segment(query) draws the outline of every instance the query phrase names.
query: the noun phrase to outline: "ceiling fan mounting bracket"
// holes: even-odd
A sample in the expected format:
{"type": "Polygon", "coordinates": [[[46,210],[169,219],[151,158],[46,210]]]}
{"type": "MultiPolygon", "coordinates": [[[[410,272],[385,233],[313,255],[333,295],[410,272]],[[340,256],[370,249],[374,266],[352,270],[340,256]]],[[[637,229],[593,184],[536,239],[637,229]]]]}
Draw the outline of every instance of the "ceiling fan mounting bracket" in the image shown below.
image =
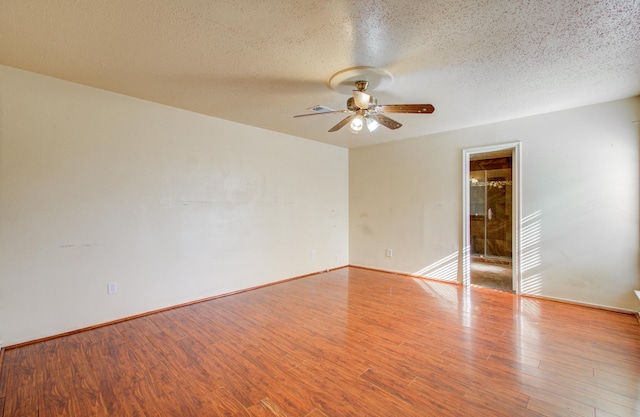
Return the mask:
{"type": "Polygon", "coordinates": [[[336,73],[329,79],[329,87],[336,91],[347,95],[351,94],[355,85],[358,90],[362,91],[366,90],[370,92],[377,91],[382,91],[390,87],[393,81],[393,77],[390,72],[379,68],[359,66],[343,70],[336,73]],[[360,90],[359,83],[365,83],[364,89],[360,90]]]}
{"type": "Polygon", "coordinates": [[[369,82],[365,80],[358,80],[360,81],[356,81],[355,84],[357,90],[363,92],[367,90],[369,82]]]}

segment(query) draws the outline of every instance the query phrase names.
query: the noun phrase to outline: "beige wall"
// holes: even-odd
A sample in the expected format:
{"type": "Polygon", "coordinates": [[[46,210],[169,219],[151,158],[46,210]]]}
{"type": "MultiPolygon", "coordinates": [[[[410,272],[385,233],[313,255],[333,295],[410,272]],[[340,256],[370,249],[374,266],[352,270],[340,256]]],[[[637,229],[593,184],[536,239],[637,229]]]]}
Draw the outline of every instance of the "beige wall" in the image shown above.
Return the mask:
{"type": "Polygon", "coordinates": [[[635,98],[396,142],[351,150],[349,155],[350,201],[350,263],[360,265],[451,280],[460,280],[459,256],[462,232],[462,153],[464,149],[514,142],[521,142],[522,168],[522,227],[527,234],[523,247],[522,293],[626,310],[636,310],[637,301],[632,290],[640,288],[638,248],[639,234],[639,140],[640,98],[635,98]],[[393,249],[393,257],[384,256],[387,248],[393,249]]]}
{"type": "Polygon", "coordinates": [[[177,304],[348,264],[348,151],[344,149],[275,133],[0,66],[0,338],[6,346],[177,304]],[[118,293],[107,296],[107,282],[117,281],[118,293]]]}

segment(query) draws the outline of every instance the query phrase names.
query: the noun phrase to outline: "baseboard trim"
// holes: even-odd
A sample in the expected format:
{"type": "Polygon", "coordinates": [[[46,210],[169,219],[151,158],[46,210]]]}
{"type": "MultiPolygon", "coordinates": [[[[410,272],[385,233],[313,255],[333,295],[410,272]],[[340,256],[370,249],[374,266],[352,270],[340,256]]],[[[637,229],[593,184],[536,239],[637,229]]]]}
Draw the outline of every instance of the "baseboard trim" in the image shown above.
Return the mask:
{"type": "Polygon", "coordinates": [[[430,277],[426,277],[421,275],[408,273],[407,272],[377,268],[370,267],[359,265],[353,265],[349,264],[348,267],[356,268],[378,272],[388,273],[391,274],[403,276],[411,278],[415,278],[427,280],[461,286],[461,282],[444,280],[430,277]]]}
{"type": "Polygon", "coordinates": [[[63,337],[115,324],[120,323],[154,314],[163,312],[209,301],[263,288],[288,282],[340,269],[347,268],[348,264],[343,266],[337,267],[280,280],[247,288],[231,292],[216,295],[170,306],[110,321],[65,332],[28,341],[6,346],[0,350],[0,355],[4,355],[4,349],[14,349],[63,337]]]}
{"type": "MultiPolygon", "coordinates": [[[[635,312],[637,311],[590,303],[586,303],[573,300],[560,298],[528,294],[519,294],[523,297],[534,298],[550,301],[559,302],[580,306],[599,309],[620,313],[636,315],[640,324],[640,312],[635,312]]],[[[350,264],[349,267],[357,268],[379,272],[388,273],[413,278],[417,278],[457,285],[462,285],[462,283],[437,279],[438,278],[431,278],[404,272],[392,270],[388,270],[358,265],[354,265],[350,264]]]]}
{"type": "Polygon", "coordinates": [[[414,278],[420,278],[443,282],[447,283],[458,284],[457,282],[453,282],[435,279],[405,272],[401,271],[387,269],[371,267],[362,265],[350,264],[348,267],[360,269],[386,273],[414,278]]]}
{"type": "Polygon", "coordinates": [[[568,299],[530,294],[521,294],[522,297],[532,298],[539,299],[556,302],[597,309],[601,310],[605,310],[618,313],[628,314],[632,315],[636,313],[635,311],[626,309],[619,308],[597,304],[589,303],[582,302],[568,299]]]}

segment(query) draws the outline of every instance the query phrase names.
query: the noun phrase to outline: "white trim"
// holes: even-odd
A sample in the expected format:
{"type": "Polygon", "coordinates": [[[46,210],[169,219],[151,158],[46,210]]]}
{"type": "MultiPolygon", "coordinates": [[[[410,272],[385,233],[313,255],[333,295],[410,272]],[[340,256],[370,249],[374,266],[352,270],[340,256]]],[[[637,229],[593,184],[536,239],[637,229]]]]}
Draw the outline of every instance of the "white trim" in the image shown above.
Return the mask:
{"type": "Polygon", "coordinates": [[[466,149],[463,150],[462,195],[463,202],[462,231],[462,236],[460,256],[461,256],[460,264],[462,265],[459,281],[466,286],[470,285],[470,227],[469,223],[470,209],[469,181],[470,171],[469,167],[471,156],[475,154],[492,152],[506,150],[512,150],[513,155],[512,166],[512,179],[513,183],[512,188],[513,197],[512,208],[512,243],[513,289],[516,294],[521,294],[520,247],[521,225],[521,144],[520,142],[513,142],[511,143],[502,144],[466,149]]]}
{"type": "Polygon", "coordinates": [[[632,315],[636,313],[632,310],[614,307],[599,304],[583,302],[557,297],[546,296],[527,294],[520,295],[523,297],[556,302],[584,307],[597,309],[632,315]]]}

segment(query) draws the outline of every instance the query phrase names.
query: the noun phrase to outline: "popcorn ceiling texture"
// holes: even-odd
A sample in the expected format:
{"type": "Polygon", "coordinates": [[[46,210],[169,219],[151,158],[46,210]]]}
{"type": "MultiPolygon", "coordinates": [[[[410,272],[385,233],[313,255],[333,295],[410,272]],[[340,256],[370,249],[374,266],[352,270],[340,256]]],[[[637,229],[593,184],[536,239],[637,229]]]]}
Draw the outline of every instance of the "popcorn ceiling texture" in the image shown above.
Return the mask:
{"type": "Polygon", "coordinates": [[[342,146],[356,147],[640,95],[640,0],[455,1],[451,0],[391,1],[289,1],[117,0],[82,2],[66,0],[51,2],[8,0],[0,2],[0,64],[10,66],[254,126],[342,146]],[[373,66],[389,70],[395,78],[389,90],[374,93],[380,103],[432,103],[436,108],[434,115],[394,115],[404,126],[396,131],[376,131],[374,135],[353,135],[345,131],[326,133],[342,116],[328,115],[293,120],[292,116],[318,104],[344,109],[347,97],[327,87],[332,74],[353,66],[373,66]]]}

